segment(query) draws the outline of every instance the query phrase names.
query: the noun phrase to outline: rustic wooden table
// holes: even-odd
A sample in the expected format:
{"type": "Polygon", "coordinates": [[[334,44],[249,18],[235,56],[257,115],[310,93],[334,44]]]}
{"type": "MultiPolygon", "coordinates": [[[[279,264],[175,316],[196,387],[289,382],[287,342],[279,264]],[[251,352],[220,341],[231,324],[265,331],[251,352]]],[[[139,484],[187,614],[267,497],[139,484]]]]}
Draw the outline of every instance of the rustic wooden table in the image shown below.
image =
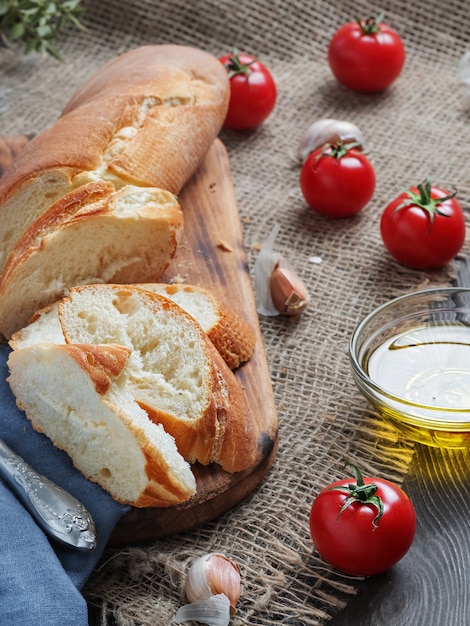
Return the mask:
{"type": "MultiPolygon", "coordinates": [[[[470,450],[444,450],[417,445],[411,466],[402,486],[414,503],[417,515],[417,532],[412,547],[405,557],[390,571],[363,581],[356,596],[349,603],[328,625],[333,626],[466,626],[470,624],[470,450]]],[[[470,286],[470,258],[462,264],[457,282],[458,286],[470,286]]]]}

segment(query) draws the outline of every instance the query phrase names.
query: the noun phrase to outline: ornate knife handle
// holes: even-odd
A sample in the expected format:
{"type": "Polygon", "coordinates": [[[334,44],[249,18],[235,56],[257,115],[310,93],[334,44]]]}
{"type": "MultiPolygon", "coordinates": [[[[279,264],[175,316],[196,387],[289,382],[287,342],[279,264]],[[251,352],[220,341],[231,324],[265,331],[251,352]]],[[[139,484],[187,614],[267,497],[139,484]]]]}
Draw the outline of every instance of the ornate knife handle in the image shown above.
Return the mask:
{"type": "Polygon", "coordinates": [[[61,543],[85,551],[94,549],[96,545],[96,530],[94,522],[90,514],[83,504],[69,493],[44,476],[38,473],[18,455],[16,454],[0,439],[0,475],[18,497],[42,529],[49,535],[61,543]]]}

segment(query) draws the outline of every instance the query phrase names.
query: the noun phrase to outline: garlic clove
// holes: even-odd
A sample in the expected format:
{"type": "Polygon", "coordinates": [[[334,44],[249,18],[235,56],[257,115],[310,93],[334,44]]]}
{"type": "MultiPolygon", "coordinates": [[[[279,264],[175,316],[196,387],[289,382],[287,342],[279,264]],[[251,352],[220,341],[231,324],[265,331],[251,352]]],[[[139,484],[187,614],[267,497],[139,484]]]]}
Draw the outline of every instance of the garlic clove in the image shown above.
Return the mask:
{"type": "Polygon", "coordinates": [[[294,316],[303,312],[307,307],[310,299],[306,288],[303,282],[289,265],[281,263],[276,266],[271,275],[270,282],[270,287],[273,304],[280,313],[294,316]]]}
{"type": "Polygon", "coordinates": [[[279,231],[279,224],[276,224],[268,237],[262,246],[254,267],[255,281],[255,294],[257,311],[260,315],[269,316],[276,316],[282,314],[293,316],[297,315],[304,311],[310,300],[306,287],[287,260],[273,250],[275,238],[279,231]]]}
{"type": "Polygon", "coordinates": [[[230,621],[230,602],[228,598],[225,594],[218,594],[205,599],[194,602],[180,607],[177,612],[174,619],[174,623],[178,624],[183,622],[194,621],[211,626],[228,626],[230,621]]]}
{"type": "Polygon", "coordinates": [[[307,130],[303,136],[297,150],[298,157],[302,162],[306,160],[310,153],[322,146],[329,143],[334,144],[340,140],[344,143],[356,142],[358,146],[362,147],[364,140],[361,130],[354,124],[347,121],[326,118],[314,122],[307,130]]]}
{"type": "Polygon", "coordinates": [[[198,558],[192,565],[188,572],[185,584],[185,591],[188,601],[192,603],[207,599],[215,595],[224,594],[229,599],[230,611],[233,616],[236,610],[236,605],[239,599],[241,591],[241,580],[239,568],[236,564],[222,554],[216,553],[210,553],[198,558]]]}

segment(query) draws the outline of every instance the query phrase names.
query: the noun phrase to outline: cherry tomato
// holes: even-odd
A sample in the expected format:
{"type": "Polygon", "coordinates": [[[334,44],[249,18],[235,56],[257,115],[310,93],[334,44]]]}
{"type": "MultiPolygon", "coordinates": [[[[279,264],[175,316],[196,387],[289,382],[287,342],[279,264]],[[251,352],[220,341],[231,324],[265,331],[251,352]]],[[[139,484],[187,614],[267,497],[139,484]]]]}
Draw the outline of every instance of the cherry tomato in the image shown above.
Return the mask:
{"type": "Polygon", "coordinates": [[[405,61],[405,48],[399,35],[379,18],[369,18],[345,24],[335,33],[330,42],[328,52],[328,60],[332,71],[338,82],[353,90],[364,92],[372,92],[381,91],[388,87],[400,74],[405,61]]]}
{"type": "Polygon", "coordinates": [[[276,84],[271,74],[264,64],[251,55],[243,53],[234,53],[219,57],[220,62],[226,67],[230,80],[230,99],[228,111],[224,123],[224,127],[237,130],[250,129],[257,127],[270,115],[274,108],[277,96],[276,84]]]}
{"type": "Polygon", "coordinates": [[[306,201],[312,209],[329,217],[338,218],[348,217],[357,213],[363,209],[373,196],[376,180],[374,170],[370,162],[364,154],[352,144],[344,144],[340,141],[335,144],[327,144],[313,151],[307,158],[302,167],[300,175],[300,187],[306,201]]]}
{"type": "Polygon", "coordinates": [[[356,481],[349,478],[337,481],[323,489],[315,499],[310,511],[310,531],[313,542],[321,557],[336,569],[355,576],[369,576],[383,572],[395,565],[408,551],[414,539],[416,527],[416,514],[411,500],[398,486],[385,479],[362,477],[360,470],[355,465],[351,465],[356,481]]]}
{"type": "Polygon", "coordinates": [[[427,180],[415,187],[398,195],[385,209],[381,217],[380,230],[385,247],[398,262],[415,269],[435,269],[443,266],[453,259],[462,247],[465,240],[465,217],[461,206],[455,198],[455,193],[450,194],[442,188],[434,186],[427,180]]]}

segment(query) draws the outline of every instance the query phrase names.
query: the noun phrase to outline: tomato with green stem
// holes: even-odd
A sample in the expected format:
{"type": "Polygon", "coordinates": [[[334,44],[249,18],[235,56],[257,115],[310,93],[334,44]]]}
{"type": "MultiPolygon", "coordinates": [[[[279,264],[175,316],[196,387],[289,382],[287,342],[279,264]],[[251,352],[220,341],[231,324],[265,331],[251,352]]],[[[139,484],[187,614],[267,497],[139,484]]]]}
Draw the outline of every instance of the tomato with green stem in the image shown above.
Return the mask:
{"type": "Polygon", "coordinates": [[[345,24],[337,30],[330,41],[328,52],[328,61],[333,74],[339,82],[350,89],[362,92],[375,92],[384,90],[392,84],[399,76],[405,63],[406,54],[404,44],[398,33],[385,23],[381,16],[377,18],[370,17],[345,24]]]}
{"type": "Polygon", "coordinates": [[[458,253],[464,244],[466,231],[465,218],[462,207],[456,198],[456,192],[450,193],[441,187],[435,186],[428,179],[414,187],[401,193],[387,205],[381,217],[380,230],[383,242],[390,254],[400,263],[414,269],[437,269],[449,263],[458,253]]]}
{"type": "Polygon", "coordinates": [[[225,67],[230,81],[230,101],[224,124],[225,128],[240,130],[253,129],[260,125],[273,111],[277,97],[277,89],[273,76],[264,64],[251,54],[234,52],[218,58],[225,67]]]}
{"type": "Polygon", "coordinates": [[[416,514],[412,502],[400,487],[383,478],[363,477],[358,467],[354,464],[350,464],[355,480],[348,478],[337,481],[324,488],[314,500],[310,513],[310,531],[313,542],[320,556],[337,570],[356,576],[369,576],[384,572],[397,563],[408,551],[412,544],[416,529],[416,514]]]}
{"type": "Polygon", "coordinates": [[[302,167],[300,175],[300,187],[306,201],[312,209],[326,216],[336,218],[344,218],[358,213],[368,204],[374,193],[376,180],[374,168],[366,156],[359,148],[358,143],[344,143],[339,141],[334,144],[326,144],[316,149],[308,156],[302,167]]]}

